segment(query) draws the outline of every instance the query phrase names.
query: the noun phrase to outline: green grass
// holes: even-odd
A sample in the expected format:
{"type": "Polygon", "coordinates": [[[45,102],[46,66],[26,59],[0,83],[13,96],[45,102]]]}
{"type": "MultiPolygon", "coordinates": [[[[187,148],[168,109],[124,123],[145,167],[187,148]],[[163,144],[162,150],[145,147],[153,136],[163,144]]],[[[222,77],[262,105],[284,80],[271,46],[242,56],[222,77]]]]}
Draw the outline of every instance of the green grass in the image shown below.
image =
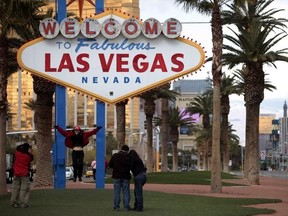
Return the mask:
{"type": "MultiPolygon", "coordinates": [[[[147,174],[148,179],[146,183],[161,184],[193,184],[206,185],[210,185],[211,181],[210,182],[211,176],[211,172],[209,171],[201,171],[197,172],[191,171],[193,172],[165,172],[151,173],[147,174]]],[[[226,173],[222,173],[222,179],[237,179],[240,177],[226,173]]],[[[223,187],[224,186],[242,186],[239,184],[237,184],[222,182],[223,187]]],[[[107,177],[106,182],[107,183],[113,183],[113,179],[107,177]]]]}
{"type": "MultiPolygon", "coordinates": [[[[46,189],[44,190],[32,190],[30,198],[30,207],[26,209],[15,209],[10,206],[10,195],[0,197],[1,216],[32,216],[36,215],[43,216],[100,216],[128,215],[155,216],[243,216],[262,214],[271,214],[276,212],[270,209],[258,209],[246,206],[250,205],[266,203],[278,203],[282,200],[274,199],[228,198],[221,198],[201,196],[173,194],[158,192],[144,191],[144,212],[141,213],[132,211],[127,212],[123,211],[117,212],[113,212],[113,190],[103,189],[66,189],[54,190],[46,189]]],[[[178,172],[156,173],[149,173],[147,183],[164,184],[191,184],[210,185],[211,172],[205,171],[200,172],[178,172]]],[[[223,172],[222,179],[237,179],[238,177],[223,172]]],[[[134,200],[133,191],[131,191],[131,199],[130,203],[133,207],[134,200]]],[[[105,183],[112,183],[112,178],[107,178],[105,183]]],[[[236,185],[223,183],[223,186],[231,186],[236,185]]]]}
{"type": "MultiPolygon", "coordinates": [[[[43,190],[32,190],[30,198],[30,207],[25,209],[18,208],[16,209],[11,207],[9,201],[10,195],[0,197],[1,216],[34,216],[38,215],[45,216],[100,216],[128,215],[155,216],[240,216],[244,216],[262,214],[271,214],[275,212],[274,210],[264,209],[259,209],[248,207],[243,207],[243,205],[248,205],[264,203],[281,202],[280,200],[270,199],[256,199],[217,198],[201,196],[170,194],[167,193],[144,191],[144,212],[141,213],[132,211],[126,212],[122,210],[118,212],[113,212],[113,190],[103,189],[79,189],[51,190],[45,189],[43,190]]],[[[134,202],[132,195],[130,204],[134,202]]]]}

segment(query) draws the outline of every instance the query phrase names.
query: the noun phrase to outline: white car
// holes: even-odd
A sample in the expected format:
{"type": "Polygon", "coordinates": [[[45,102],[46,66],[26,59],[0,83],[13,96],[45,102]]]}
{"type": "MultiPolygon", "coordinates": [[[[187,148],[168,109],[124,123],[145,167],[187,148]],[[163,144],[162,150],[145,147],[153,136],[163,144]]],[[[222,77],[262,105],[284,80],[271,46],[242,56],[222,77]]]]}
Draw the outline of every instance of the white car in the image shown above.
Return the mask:
{"type": "Polygon", "coordinates": [[[74,167],[66,167],[66,179],[68,180],[72,180],[74,175],[73,168],[74,167]]]}

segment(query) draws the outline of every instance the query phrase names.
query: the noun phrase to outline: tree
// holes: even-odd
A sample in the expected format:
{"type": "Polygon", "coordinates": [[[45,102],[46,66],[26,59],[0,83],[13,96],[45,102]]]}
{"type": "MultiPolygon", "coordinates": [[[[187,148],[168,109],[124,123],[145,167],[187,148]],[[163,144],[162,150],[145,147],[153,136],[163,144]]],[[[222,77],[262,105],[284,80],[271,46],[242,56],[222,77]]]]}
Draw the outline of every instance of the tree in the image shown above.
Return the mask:
{"type": "MultiPolygon", "coordinates": [[[[207,92],[200,96],[195,97],[186,108],[186,112],[190,113],[191,115],[195,114],[199,114],[200,118],[202,115],[202,119],[203,131],[207,130],[212,127],[211,126],[210,121],[210,117],[212,113],[212,100],[213,96],[208,91],[208,92],[207,92]]],[[[198,146],[199,148],[197,152],[198,153],[198,157],[200,160],[201,152],[202,150],[203,162],[204,162],[203,167],[206,171],[208,168],[208,154],[211,144],[212,140],[210,136],[210,139],[204,139],[198,140],[198,146]]]]}
{"type": "Polygon", "coordinates": [[[159,90],[151,90],[149,91],[144,93],[140,95],[140,99],[141,98],[145,100],[144,105],[144,110],[146,118],[147,136],[147,159],[146,164],[147,172],[152,172],[153,170],[153,147],[152,149],[153,143],[153,126],[152,122],[153,116],[155,112],[155,102],[154,102],[158,97],[158,95],[157,94],[159,90]]]}
{"type": "Polygon", "coordinates": [[[172,90],[166,90],[168,89],[160,87],[151,90],[139,95],[139,97],[145,100],[144,107],[144,111],[146,116],[147,136],[147,163],[146,161],[147,172],[152,172],[153,168],[153,147],[152,149],[153,143],[153,116],[155,112],[155,100],[159,99],[160,98],[166,98],[170,99],[175,100],[175,95],[179,94],[178,93],[172,90]]]}
{"type": "Polygon", "coordinates": [[[173,171],[178,171],[178,157],[177,146],[179,139],[179,127],[184,126],[193,127],[193,124],[195,120],[189,115],[186,114],[188,113],[184,111],[186,110],[180,110],[179,107],[173,108],[170,107],[169,110],[169,117],[170,137],[170,141],[172,142],[173,148],[172,146],[173,162],[173,171]]]}
{"type": "MultiPolygon", "coordinates": [[[[53,95],[55,91],[55,83],[49,81],[40,77],[33,75],[33,89],[37,97],[33,105],[34,105],[34,118],[35,128],[38,132],[35,134],[37,150],[38,150],[38,155],[36,159],[36,164],[37,174],[35,180],[35,187],[49,186],[53,184],[53,176],[52,161],[51,152],[53,143],[51,130],[48,129],[52,127],[52,111],[54,104],[53,99],[53,95]],[[51,169],[47,169],[47,167],[51,167],[51,169]]],[[[31,23],[30,28],[25,31],[23,31],[19,34],[22,39],[27,42],[34,39],[41,36],[38,29],[41,20],[48,17],[52,17],[53,13],[53,9],[49,8],[44,14],[40,9],[48,4],[46,0],[42,0],[35,4],[33,10],[28,11],[33,14],[31,23]]]]}
{"type": "Polygon", "coordinates": [[[12,1],[8,0],[3,0],[0,4],[0,49],[0,196],[7,193],[6,187],[5,166],[5,156],[6,134],[6,125],[7,105],[8,107],[7,98],[7,80],[10,75],[17,70],[16,59],[16,49],[20,47],[20,43],[19,36],[22,32],[28,31],[31,27],[33,22],[33,18],[38,8],[43,5],[43,1],[39,0],[16,0],[12,1]]]}
{"type": "Polygon", "coordinates": [[[284,61],[288,62],[287,49],[281,49],[274,51],[276,45],[288,35],[282,29],[285,25],[282,21],[284,19],[276,19],[272,17],[280,10],[270,9],[267,8],[274,0],[264,1],[264,0],[248,2],[240,7],[235,5],[231,5],[231,17],[235,17],[242,22],[235,23],[238,31],[230,29],[234,35],[226,35],[225,38],[233,45],[224,45],[223,48],[228,52],[223,55],[224,63],[228,65],[230,69],[239,64],[244,64],[244,98],[246,109],[246,140],[245,163],[245,175],[250,183],[256,185],[260,184],[259,175],[259,165],[258,161],[259,157],[259,113],[260,105],[264,98],[265,79],[265,75],[263,67],[265,64],[275,66],[275,61],[284,61]]]}
{"type": "Polygon", "coordinates": [[[213,128],[212,151],[212,161],[211,184],[211,192],[215,193],[219,192],[222,193],[221,170],[220,145],[220,106],[220,90],[221,86],[222,64],[222,56],[223,34],[222,29],[221,6],[228,1],[225,0],[175,0],[175,3],[183,4],[183,7],[187,12],[193,9],[195,9],[199,12],[206,15],[211,15],[211,21],[212,43],[212,52],[213,56],[212,61],[213,88],[213,128]]]}
{"type": "Polygon", "coordinates": [[[229,125],[228,116],[230,112],[230,104],[229,95],[234,94],[239,94],[239,91],[236,85],[234,77],[227,76],[224,74],[222,75],[221,88],[221,115],[222,119],[221,124],[221,145],[222,149],[221,154],[222,152],[223,167],[223,171],[225,172],[229,172],[229,152],[228,137],[228,133],[229,125]]]}

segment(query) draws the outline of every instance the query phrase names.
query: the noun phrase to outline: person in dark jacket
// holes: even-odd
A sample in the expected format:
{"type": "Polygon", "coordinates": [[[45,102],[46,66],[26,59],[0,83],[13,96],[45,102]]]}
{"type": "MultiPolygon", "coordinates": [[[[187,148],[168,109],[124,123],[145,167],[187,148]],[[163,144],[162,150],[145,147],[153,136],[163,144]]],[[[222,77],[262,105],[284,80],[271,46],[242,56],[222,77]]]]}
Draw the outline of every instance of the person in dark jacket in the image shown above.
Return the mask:
{"type": "Polygon", "coordinates": [[[32,147],[29,143],[23,143],[16,147],[15,159],[13,167],[14,172],[12,190],[11,201],[11,205],[16,208],[20,207],[25,208],[29,207],[28,206],[29,199],[30,193],[30,164],[33,160],[32,147]]]}
{"type": "Polygon", "coordinates": [[[54,128],[58,130],[65,138],[65,146],[69,148],[73,149],[72,154],[72,164],[74,172],[73,182],[74,181],[75,183],[78,176],[79,181],[82,182],[83,167],[84,153],[83,149],[88,143],[89,145],[89,137],[97,133],[102,127],[100,126],[90,131],[84,132],[78,125],[74,127],[72,131],[66,131],[59,126],[55,124],[54,128]]]}
{"type": "Polygon", "coordinates": [[[130,210],[130,181],[131,177],[130,172],[130,162],[128,154],[129,148],[127,145],[123,145],[118,153],[115,153],[111,158],[108,164],[109,167],[113,169],[112,173],[112,177],[114,180],[114,210],[119,212],[120,208],[120,197],[121,191],[122,189],[123,196],[123,200],[124,210],[130,210]]]}
{"type": "Polygon", "coordinates": [[[143,162],[136,151],[134,150],[130,150],[129,155],[128,153],[130,160],[130,169],[133,175],[134,185],[134,191],[135,201],[133,210],[139,211],[143,211],[143,187],[147,180],[146,171],[147,170],[143,162]]]}

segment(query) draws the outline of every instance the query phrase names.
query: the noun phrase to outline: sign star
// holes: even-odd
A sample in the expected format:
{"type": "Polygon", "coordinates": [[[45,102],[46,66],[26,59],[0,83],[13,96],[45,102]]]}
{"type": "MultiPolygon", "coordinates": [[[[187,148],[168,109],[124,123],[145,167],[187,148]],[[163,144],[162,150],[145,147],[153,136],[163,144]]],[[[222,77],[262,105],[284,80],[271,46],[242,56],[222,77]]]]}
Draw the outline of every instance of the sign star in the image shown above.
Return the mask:
{"type": "MultiPolygon", "coordinates": [[[[69,1],[66,6],[67,6],[67,7],[73,3],[73,2],[78,1],[78,6],[80,17],[81,20],[82,18],[82,14],[83,10],[84,0],[69,0],[69,1]]],[[[95,7],[95,3],[91,0],[87,0],[88,2],[89,3],[95,7]]]]}

